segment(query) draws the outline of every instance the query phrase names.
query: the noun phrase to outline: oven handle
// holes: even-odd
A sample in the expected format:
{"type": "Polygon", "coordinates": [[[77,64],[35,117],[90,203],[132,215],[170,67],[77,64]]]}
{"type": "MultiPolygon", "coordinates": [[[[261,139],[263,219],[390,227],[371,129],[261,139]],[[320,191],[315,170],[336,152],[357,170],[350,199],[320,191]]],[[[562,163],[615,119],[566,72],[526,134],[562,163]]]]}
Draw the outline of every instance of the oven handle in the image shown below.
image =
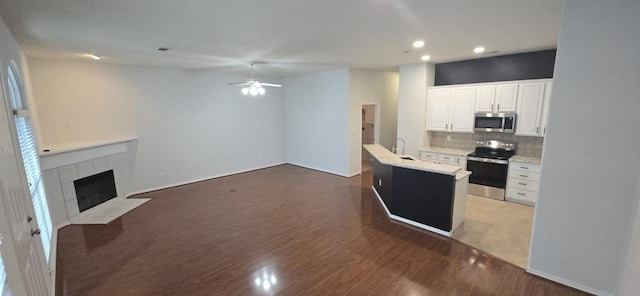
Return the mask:
{"type": "Polygon", "coordinates": [[[467,156],[467,159],[473,161],[485,162],[489,163],[502,164],[508,164],[508,160],[499,160],[495,159],[483,158],[467,156]]]}

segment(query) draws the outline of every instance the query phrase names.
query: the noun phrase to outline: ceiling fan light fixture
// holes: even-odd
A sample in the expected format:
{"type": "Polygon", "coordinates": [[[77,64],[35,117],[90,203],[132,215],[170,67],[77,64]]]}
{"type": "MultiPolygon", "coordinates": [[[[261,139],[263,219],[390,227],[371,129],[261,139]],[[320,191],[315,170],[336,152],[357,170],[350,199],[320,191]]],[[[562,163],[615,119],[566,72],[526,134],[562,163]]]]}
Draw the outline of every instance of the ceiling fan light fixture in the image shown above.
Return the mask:
{"type": "Polygon", "coordinates": [[[258,92],[260,95],[264,95],[266,91],[265,90],[263,87],[259,87],[261,88],[258,88],[258,92]]]}
{"type": "Polygon", "coordinates": [[[247,87],[243,88],[242,87],[241,91],[243,95],[247,95],[249,92],[249,88],[245,88],[247,87]]]}
{"type": "Polygon", "coordinates": [[[258,89],[253,85],[252,85],[249,90],[250,95],[255,96],[258,94],[258,89]]]}

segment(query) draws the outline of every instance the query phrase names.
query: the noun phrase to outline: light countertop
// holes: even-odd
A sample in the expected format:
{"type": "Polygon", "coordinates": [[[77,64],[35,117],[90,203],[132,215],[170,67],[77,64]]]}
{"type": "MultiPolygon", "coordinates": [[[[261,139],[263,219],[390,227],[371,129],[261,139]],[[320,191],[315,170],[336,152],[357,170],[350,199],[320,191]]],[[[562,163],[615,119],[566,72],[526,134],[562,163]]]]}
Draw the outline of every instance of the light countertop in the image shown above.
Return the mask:
{"type": "Polygon", "coordinates": [[[456,181],[465,177],[464,171],[458,177],[458,172],[461,171],[460,167],[443,164],[436,164],[419,160],[414,158],[416,160],[409,160],[401,159],[406,155],[400,155],[394,154],[382,146],[377,144],[362,146],[374,157],[380,162],[387,165],[412,169],[456,176],[456,181]]]}
{"type": "Polygon", "coordinates": [[[420,150],[429,152],[440,153],[455,155],[462,156],[466,156],[474,150],[456,149],[441,147],[426,147],[420,150]]]}
{"type": "Polygon", "coordinates": [[[541,161],[541,158],[533,157],[529,157],[517,155],[513,155],[509,160],[511,163],[511,161],[516,162],[520,162],[534,164],[540,165],[541,161]]]}

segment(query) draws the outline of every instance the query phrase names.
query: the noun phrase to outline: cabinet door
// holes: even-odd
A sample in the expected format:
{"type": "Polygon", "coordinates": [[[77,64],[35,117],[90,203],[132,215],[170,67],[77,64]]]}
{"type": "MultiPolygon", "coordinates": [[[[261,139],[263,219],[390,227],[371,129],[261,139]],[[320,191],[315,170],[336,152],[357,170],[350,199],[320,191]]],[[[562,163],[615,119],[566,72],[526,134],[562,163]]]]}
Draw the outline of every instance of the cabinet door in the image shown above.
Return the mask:
{"type": "Polygon", "coordinates": [[[475,97],[475,87],[464,87],[460,88],[453,88],[451,92],[451,117],[449,123],[449,130],[453,132],[464,132],[473,133],[474,121],[475,97]]]}
{"type": "Polygon", "coordinates": [[[518,90],[518,84],[501,84],[496,87],[495,111],[516,111],[518,90]]]}
{"type": "Polygon", "coordinates": [[[495,108],[494,102],[495,96],[495,89],[496,89],[494,85],[490,85],[488,86],[481,86],[476,88],[475,112],[492,112],[495,108]]]}
{"type": "Polygon", "coordinates": [[[540,136],[546,136],[548,123],[549,108],[551,101],[551,96],[552,82],[547,82],[545,85],[545,93],[544,97],[543,108],[541,118],[541,127],[539,133],[540,136]]]}
{"type": "Polygon", "coordinates": [[[447,131],[449,127],[450,105],[451,88],[440,88],[438,89],[430,89],[428,92],[427,117],[427,130],[436,131],[447,131]]]}
{"type": "Polygon", "coordinates": [[[456,166],[458,166],[462,168],[462,170],[466,170],[466,156],[457,156],[456,159],[456,166]]]}
{"type": "Polygon", "coordinates": [[[538,136],[540,129],[540,123],[544,94],[545,82],[539,83],[531,83],[521,84],[519,87],[517,109],[516,135],[531,136],[538,136]]]}

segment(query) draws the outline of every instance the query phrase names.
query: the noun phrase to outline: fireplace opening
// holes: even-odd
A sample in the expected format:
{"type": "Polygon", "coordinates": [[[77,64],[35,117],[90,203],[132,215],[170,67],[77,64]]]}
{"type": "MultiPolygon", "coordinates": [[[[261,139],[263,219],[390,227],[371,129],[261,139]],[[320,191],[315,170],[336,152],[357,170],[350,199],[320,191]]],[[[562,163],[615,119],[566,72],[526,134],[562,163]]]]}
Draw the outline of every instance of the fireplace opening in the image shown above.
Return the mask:
{"type": "Polygon", "coordinates": [[[110,170],[80,179],[74,181],[74,185],[80,213],[82,212],[116,197],[117,197],[113,170],[110,170]]]}

